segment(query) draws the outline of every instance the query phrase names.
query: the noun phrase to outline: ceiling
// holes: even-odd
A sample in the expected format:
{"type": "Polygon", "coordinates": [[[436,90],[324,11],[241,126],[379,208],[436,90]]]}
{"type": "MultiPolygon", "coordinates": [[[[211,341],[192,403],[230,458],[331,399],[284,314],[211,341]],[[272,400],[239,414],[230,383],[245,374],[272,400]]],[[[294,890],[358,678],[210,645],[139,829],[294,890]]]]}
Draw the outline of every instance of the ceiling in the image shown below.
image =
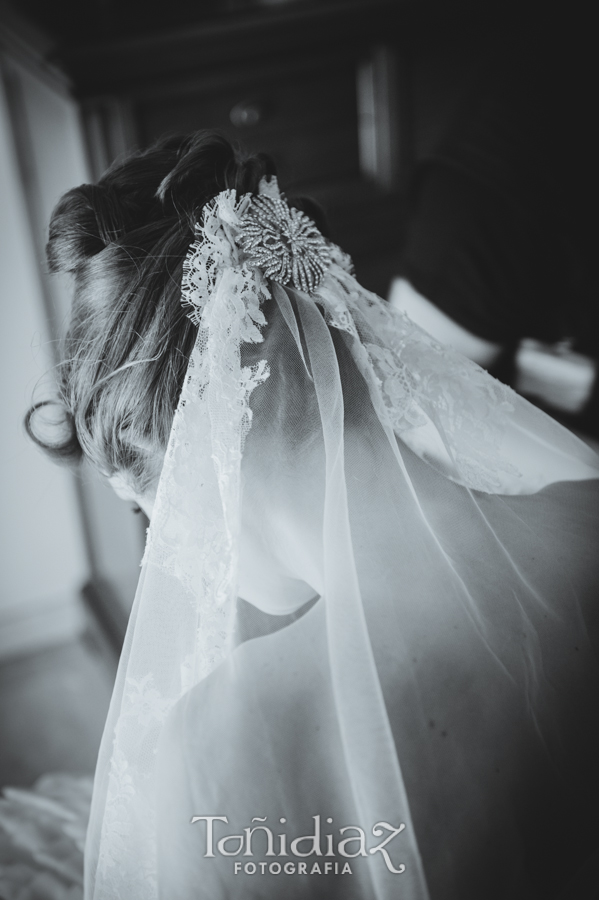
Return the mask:
{"type": "MultiPolygon", "coordinates": [[[[29,0],[5,0],[4,5],[12,8],[14,14],[37,28],[58,47],[71,47],[78,44],[95,44],[122,38],[132,38],[179,30],[190,26],[240,17],[283,16],[287,13],[338,7],[341,18],[344,6],[366,8],[381,6],[381,0],[349,0],[345,3],[340,0],[169,0],[159,3],[136,0],[29,0]]],[[[408,17],[430,22],[449,19],[480,18],[480,0],[454,0],[450,3],[445,0],[389,0],[389,6],[396,6],[402,20],[408,17]]],[[[509,0],[504,0],[501,6],[502,11],[509,5],[509,0]]],[[[526,1],[519,0],[520,6],[526,1]]]]}
{"type": "Polygon", "coordinates": [[[9,0],[9,4],[20,15],[39,28],[59,44],[88,43],[119,38],[125,38],[153,34],[226,18],[241,14],[259,15],[269,11],[282,11],[286,8],[325,6],[337,0],[170,0],[161,3],[143,2],[139,0],[52,0],[9,0]]]}

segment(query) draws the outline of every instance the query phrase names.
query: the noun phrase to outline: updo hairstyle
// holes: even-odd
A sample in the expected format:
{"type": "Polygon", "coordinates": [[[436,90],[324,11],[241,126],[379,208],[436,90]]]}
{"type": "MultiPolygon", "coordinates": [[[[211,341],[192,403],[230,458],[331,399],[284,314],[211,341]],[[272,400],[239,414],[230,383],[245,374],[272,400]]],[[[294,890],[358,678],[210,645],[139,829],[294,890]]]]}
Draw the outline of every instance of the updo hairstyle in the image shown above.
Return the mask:
{"type": "MultiPolygon", "coordinates": [[[[75,282],[70,325],[63,343],[57,381],[57,398],[33,405],[24,421],[30,437],[58,462],[79,463],[85,456],[105,477],[121,472],[135,491],[142,494],[157,480],[197,329],[185,315],[180,296],[183,263],[205,204],[225,189],[232,188],[241,194],[257,192],[261,177],[275,175],[275,166],[267,155],[241,156],[222,135],[204,131],[161,140],[145,152],[137,152],[111,166],[97,184],[86,184],[68,191],[57,204],[50,222],[47,256],[51,272],[71,272],[75,282]],[[42,422],[45,409],[57,410],[50,440],[42,422]]],[[[289,202],[312,217],[323,232],[327,233],[318,205],[303,199],[289,202]]]]}

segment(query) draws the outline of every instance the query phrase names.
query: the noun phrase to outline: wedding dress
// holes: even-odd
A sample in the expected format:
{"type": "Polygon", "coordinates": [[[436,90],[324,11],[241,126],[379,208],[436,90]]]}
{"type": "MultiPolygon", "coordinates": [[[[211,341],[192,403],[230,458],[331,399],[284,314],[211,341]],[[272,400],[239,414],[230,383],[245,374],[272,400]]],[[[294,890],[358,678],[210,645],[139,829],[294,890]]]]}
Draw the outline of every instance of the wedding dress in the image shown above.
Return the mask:
{"type": "Polygon", "coordinates": [[[4,787],[0,799],[0,897],[4,900],[81,900],[83,893],[83,853],[92,787],[91,778],[64,774],[48,774],[38,779],[31,789],[4,787]]]}
{"type": "Polygon", "coordinates": [[[597,844],[599,717],[597,698],[597,457],[583,443],[476,366],[438,343],[355,281],[347,256],[323,240],[300,212],[294,219],[273,180],[263,182],[259,199],[224,191],[206,208],[186,263],[182,294],[198,333],[166,454],[137,591],[98,762],[86,852],[86,900],[213,900],[334,897],[385,900],[554,897],[597,844]]]}

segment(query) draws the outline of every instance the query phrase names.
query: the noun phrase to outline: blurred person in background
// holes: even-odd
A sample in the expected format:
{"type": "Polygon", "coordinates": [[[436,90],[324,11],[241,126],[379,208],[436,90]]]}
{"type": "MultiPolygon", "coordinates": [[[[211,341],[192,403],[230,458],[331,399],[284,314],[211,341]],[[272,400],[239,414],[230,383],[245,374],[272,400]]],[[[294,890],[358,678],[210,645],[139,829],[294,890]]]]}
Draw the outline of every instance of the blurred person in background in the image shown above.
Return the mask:
{"type": "Polygon", "coordinates": [[[599,435],[597,292],[598,197],[596,171],[598,147],[593,111],[596,105],[596,66],[578,20],[576,37],[540,22],[506,44],[481,69],[437,150],[418,162],[411,185],[409,224],[397,275],[388,298],[438,339],[455,347],[568,425],[596,439],[599,435]]]}

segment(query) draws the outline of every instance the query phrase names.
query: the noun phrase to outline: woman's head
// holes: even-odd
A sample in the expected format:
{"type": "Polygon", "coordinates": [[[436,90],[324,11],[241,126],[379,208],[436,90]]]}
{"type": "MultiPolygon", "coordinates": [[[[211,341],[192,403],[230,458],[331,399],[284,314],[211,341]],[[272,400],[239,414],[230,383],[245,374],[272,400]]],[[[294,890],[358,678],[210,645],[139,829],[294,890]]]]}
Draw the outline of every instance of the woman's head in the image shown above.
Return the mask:
{"type": "Polygon", "coordinates": [[[204,205],[224,189],[233,188],[240,193],[256,192],[262,176],[275,174],[272,162],[265,156],[241,157],[223,137],[205,131],[187,136],[168,138],[113,165],[97,183],[73,188],[59,201],[51,220],[47,254],[51,271],[73,273],[75,285],[71,318],[58,371],[58,405],[62,413],[59,439],[42,438],[43,407],[33,406],[25,421],[31,437],[58,461],[76,462],[85,457],[106,476],[116,476],[139,494],[147,493],[157,479],[196,332],[180,303],[180,290],[183,263],[204,205]]]}

